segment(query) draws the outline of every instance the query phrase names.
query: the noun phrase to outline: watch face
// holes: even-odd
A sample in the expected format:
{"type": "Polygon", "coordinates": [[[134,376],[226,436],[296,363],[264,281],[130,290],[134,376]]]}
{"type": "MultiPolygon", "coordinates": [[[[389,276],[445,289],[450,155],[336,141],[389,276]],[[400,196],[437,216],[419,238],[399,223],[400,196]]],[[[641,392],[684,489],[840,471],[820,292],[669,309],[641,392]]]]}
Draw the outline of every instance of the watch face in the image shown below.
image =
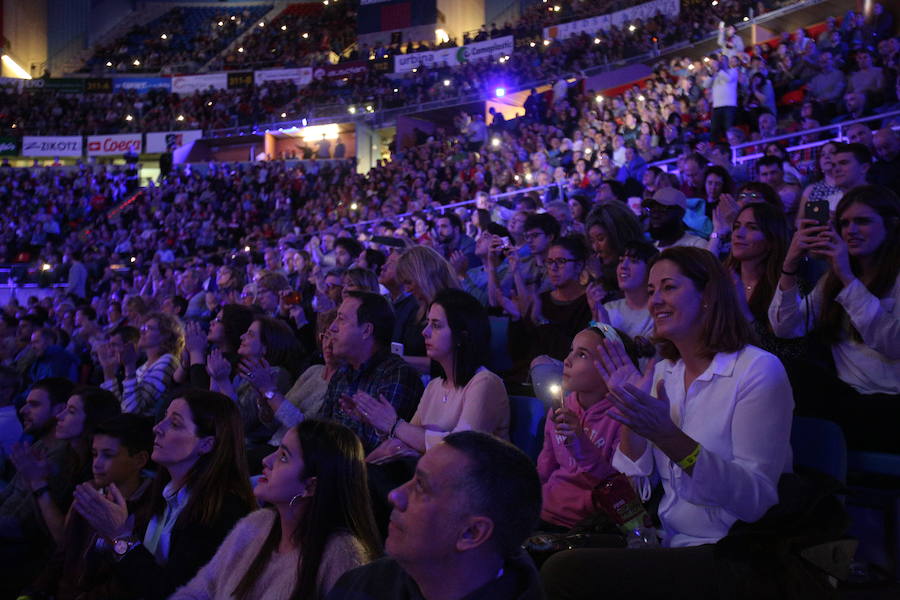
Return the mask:
{"type": "Polygon", "coordinates": [[[130,546],[129,542],[126,540],[116,540],[113,547],[114,552],[119,555],[124,555],[128,550],[130,546]]]}

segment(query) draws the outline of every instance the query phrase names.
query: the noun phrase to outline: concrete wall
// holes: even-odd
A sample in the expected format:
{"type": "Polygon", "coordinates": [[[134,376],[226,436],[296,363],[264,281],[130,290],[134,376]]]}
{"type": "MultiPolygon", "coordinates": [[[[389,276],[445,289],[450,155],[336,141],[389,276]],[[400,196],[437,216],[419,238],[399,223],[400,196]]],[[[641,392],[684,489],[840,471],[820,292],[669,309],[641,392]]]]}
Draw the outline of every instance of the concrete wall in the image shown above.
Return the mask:
{"type": "MultiPolygon", "coordinates": [[[[31,73],[31,64],[35,65],[34,76],[40,76],[43,71],[43,67],[47,60],[47,34],[48,4],[47,0],[2,0],[3,18],[3,29],[2,34],[9,42],[5,50],[25,71],[31,73]]],[[[3,76],[15,76],[5,66],[2,73],[3,76]]]]}
{"type": "Polygon", "coordinates": [[[447,31],[451,39],[456,38],[461,44],[463,32],[478,29],[484,23],[485,15],[485,0],[437,0],[437,9],[444,17],[443,23],[438,23],[437,27],[441,27],[447,31]]]}

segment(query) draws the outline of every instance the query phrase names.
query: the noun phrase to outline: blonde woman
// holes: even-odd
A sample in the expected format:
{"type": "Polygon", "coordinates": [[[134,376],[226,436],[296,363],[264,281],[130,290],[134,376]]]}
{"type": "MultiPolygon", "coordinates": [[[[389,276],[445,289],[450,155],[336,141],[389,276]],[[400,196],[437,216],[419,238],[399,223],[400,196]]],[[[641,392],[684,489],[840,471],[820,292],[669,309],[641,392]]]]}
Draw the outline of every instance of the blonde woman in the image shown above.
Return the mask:
{"type": "Polygon", "coordinates": [[[406,250],[400,257],[397,267],[397,279],[404,288],[404,292],[410,294],[417,301],[418,309],[412,313],[400,329],[401,333],[400,338],[394,341],[403,344],[403,354],[408,363],[422,373],[427,373],[430,369],[430,359],[426,356],[425,345],[421,333],[425,326],[428,308],[440,291],[450,288],[459,289],[459,283],[449,263],[436,250],[422,246],[415,246],[406,250]]]}
{"type": "Polygon", "coordinates": [[[103,388],[116,394],[122,405],[122,412],[153,416],[163,411],[174,383],[174,377],[184,346],[184,329],[178,318],[161,312],[154,312],[148,314],[140,328],[140,337],[136,346],[129,343],[117,348],[109,344],[99,345],[98,356],[104,375],[103,388]],[[137,363],[139,353],[146,354],[147,361],[138,368],[137,363]],[[120,385],[117,378],[119,365],[124,369],[125,376],[120,385]]]}

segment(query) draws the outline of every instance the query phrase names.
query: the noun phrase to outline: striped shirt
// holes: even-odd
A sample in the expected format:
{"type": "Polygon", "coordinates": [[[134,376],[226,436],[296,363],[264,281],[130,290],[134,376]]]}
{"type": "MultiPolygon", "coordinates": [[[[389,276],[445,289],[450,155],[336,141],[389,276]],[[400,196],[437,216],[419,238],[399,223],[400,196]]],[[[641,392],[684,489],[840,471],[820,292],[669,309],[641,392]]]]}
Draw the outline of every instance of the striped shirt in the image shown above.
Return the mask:
{"type": "Polygon", "coordinates": [[[102,388],[112,392],[120,399],[123,413],[135,413],[146,416],[158,416],[165,408],[164,404],[174,383],[174,375],[179,363],[178,359],[172,354],[164,354],[151,364],[147,362],[137,369],[134,377],[126,377],[120,385],[117,381],[109,380],[105,381],[101,384],[102,388]]]}

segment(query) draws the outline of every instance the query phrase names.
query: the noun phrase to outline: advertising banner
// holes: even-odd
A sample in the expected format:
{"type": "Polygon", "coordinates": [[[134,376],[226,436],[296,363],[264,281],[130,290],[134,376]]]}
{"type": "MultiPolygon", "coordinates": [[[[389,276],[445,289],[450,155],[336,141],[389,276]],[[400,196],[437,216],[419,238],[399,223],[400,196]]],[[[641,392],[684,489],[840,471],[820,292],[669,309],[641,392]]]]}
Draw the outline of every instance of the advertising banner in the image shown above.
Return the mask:
{"type": "Polygon", "coordinates": [[[658,13],[665,15],[670,18],[677,16],[680,12],[680,0],[653,0],[653,1],[641,4],[609,14],[552,26],[544,28],[542,36],[546,39],[554,39],[563,40],[584,33],[591,35],[628,24],[638,19],[647,19],[658,13]]]}
{"type": "Polygon", "coordinates": [[[450,48],[433,51],[394,56],[394,73],[402,73],[411,71],[420,66],[428,68],[444,65],[453,66],[486,58],[497,58],[511,54],[514,50],[514,36],[505,36],[498,38],[469,44],[456,48],[450,48]]]}
{"type": "Polygon", "coordinates": [[[75,78],[39,78],[37,79],[23,80],[23,88],[29,91],[56,91],[66,93],[82,93],[85,88],[85,79],[75,78]]]}
{"type": "Polygon", "coordinates": [[[254,72],[254,82],[256,86],[260,86],[268,82],[275,81],[293,81],[298,87],[307,85],[311,82],[313,71],[311,67],[305,67],[303,68],[279,69],[262,70],[254,72]]]}
{"type": "Polygon", "coordinates": [[[146,143],[145,152],[151,154],[161,153],[166,152],[171,145],[177,148],[194,142],[202,138],[202,130],[188,130],[186,131],[158,132],[146,133],[146,143]]]}
{"type": "Polygon", "coordinates": [[[18,139],[11,136],[0,136],[0,156],[18,156],[18,139]]]}
{"type": "Polygon", "coordinates": [[[200,91],[205,91],[211,88],[218,90],[223,90],[228,89],[228,73],[223,72],[207,74],[186,76],[176,76],[171,79],[171,92],[181,94],[191,94],[200,91]]]}
{"type": "Polygon", "coordinates": [[[29,157],[77,157],[82,155],[83,138],[79,136],[24,136],[22,147],[22,156],[29,157]]]}
{"type": "Polygon", "coordinates": [[[118,77],[113,79],[113,91],[128,90],[133,90],[141,93],[146,92],[152,89],[162,89],[166,91],[171,91],[171,79],[167,77],[144,77],[134,78],[118,77]]]}
{"type": "Polygon", "coordinates": [[[89,136],[87,139],[87,156],[98,156],[121,155],[129,151],[129,150],[139,154],[142,152],[142,136],[139,132],[129,134],[101,135],[89,136]]]}
{"type": "Polygon", "coordinates": [[[332,65],[326,65],[316,68],[313,74],[315,79],[342,79],[346,77],[351,77],[366,73],[369,69],[368,61],[357,60],[355,61],[349,61],[332,65]]]}

